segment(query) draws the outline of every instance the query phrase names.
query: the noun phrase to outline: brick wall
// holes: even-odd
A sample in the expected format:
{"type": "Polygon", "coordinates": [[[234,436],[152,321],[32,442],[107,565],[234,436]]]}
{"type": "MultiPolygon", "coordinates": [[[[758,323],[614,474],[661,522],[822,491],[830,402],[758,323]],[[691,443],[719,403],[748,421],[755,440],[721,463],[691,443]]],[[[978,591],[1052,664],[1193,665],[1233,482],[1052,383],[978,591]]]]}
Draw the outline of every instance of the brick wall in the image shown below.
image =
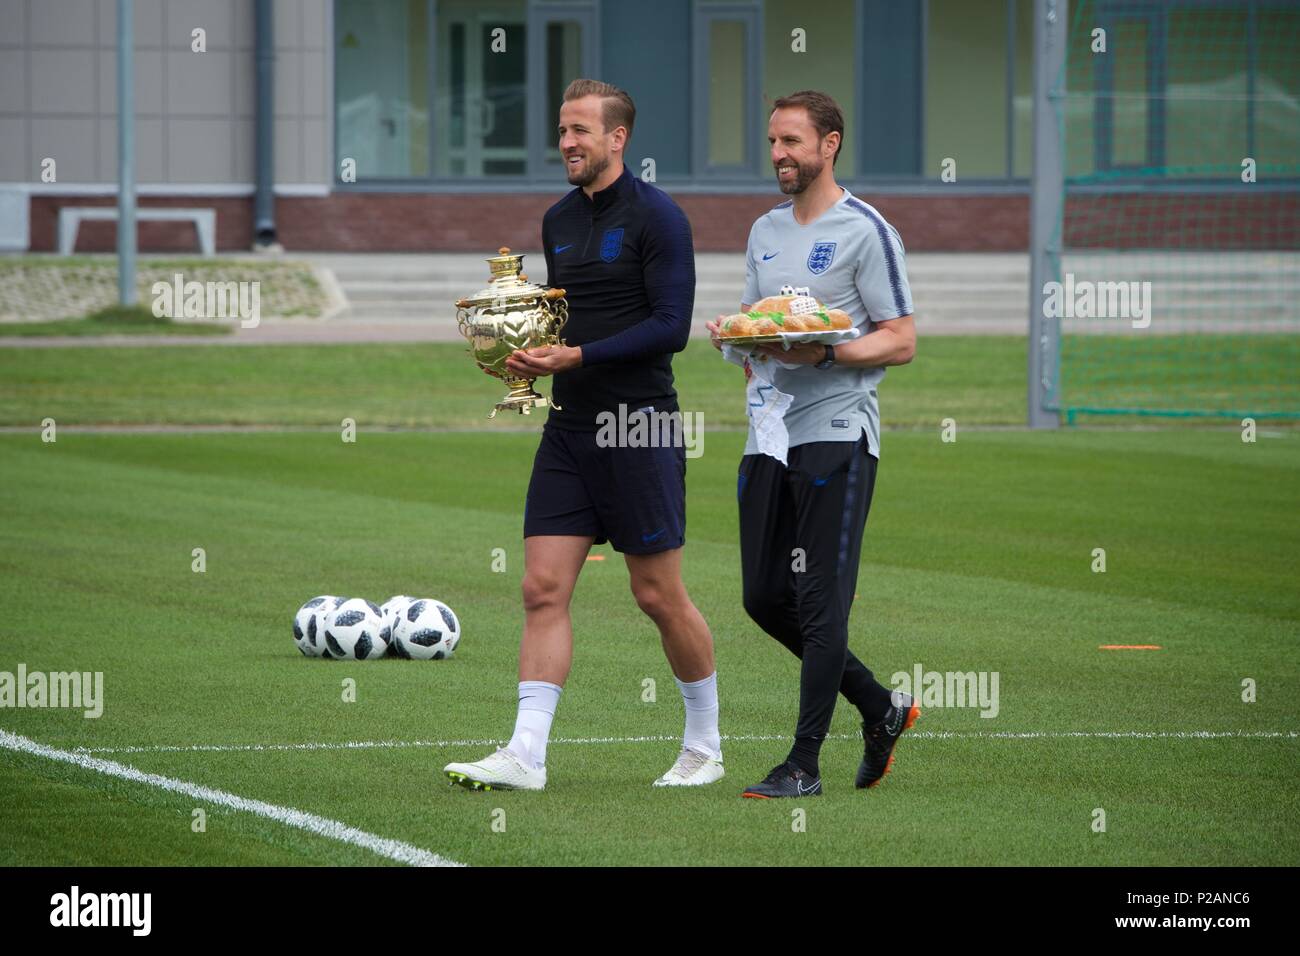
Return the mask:
{"type": "MultiPolygon", "coordinates": [[[[491,251],[502,244],[521,249],[539,248],[542,213],[557,199],[554,194],[336,193],[326,197],[284,197],[277,199],[276,214],[280,241],[289,251],[491,251]]],[[[1066,245],[1230,249],[1300,249],[1300,194],[1190,195],[1127,193],[1070,198],[1066,245]]],[[[908,251],[1019,251],[1028,248],[1029,199],[1023,195],[953,196],[862,195],[899,229],[908,251]]],[[[736,251],[744,248],[751,222],[778,202],[779,195],[681,194],[676,197],[691,221],[698,251],[736,251]]],[[[213,207],[218,212],[217,243],[219,250],[247,250],[251,243],[253,215],[252,198],[148,197],[140,206],[213,207]]],[[[55,249],[59,205],[113,205],[112,197],[33,197],[31,201],[31,249],[48,252],[55,249]]],[[[191,224],[140,223],[140,250],[150,252],[193,252],[197,247],[191,224]]],[[[77,251],[113,251],[116,225],[109,222],[82,224],[77,251]]]]}
{"type": "MultiPolygon", "coordinates": [[[[247,251],[251,245],[253,218],[252,198],[228,197],[188,197],[148,197],[136,200],[139,208],[214,208],[217,212],[217,247],[219,251],[247,251]]],[[[30,208],[30,248],[34,251],[57,251],[58,209],[62,206],[116,206],[116,198],[109,196],[78,197],[60,196],[32,196],[30,208]]],[[[198,243],[194,225],[187,222],[138,222],[139,250],[150,253],[157,252],[198,254],[198,243]]],[[[78,231],[76,252],[115,252],[117,223],[110,221],[82,222],[78,231]]]]}

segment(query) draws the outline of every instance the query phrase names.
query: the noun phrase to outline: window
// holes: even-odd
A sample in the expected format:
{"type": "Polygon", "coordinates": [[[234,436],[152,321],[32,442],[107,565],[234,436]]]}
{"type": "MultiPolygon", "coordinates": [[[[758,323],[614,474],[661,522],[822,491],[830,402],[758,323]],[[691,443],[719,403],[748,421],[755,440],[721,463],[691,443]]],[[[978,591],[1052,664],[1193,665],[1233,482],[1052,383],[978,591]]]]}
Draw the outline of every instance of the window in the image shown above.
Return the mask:
{"type": "Polygon", "coordinates": [[[1106,105],[1110,114],[1107,121],[1105,109],[1097,115],[1110,125],[1098,138],[1109,137],[1109,154],[1105,161],[1105,166],[1139,168],[1153,163],[1155,157],[1149,155],[1149,146],[1152,139],[1151,121],[1153,117],[1148,90],[1154,22],[1150,17],[1127,17],[1110,21],[1108,32],[1109,94],[1106,105]]]}
{"type": "Polygon", "coordinates": [[[1237,178],[1243,158],[1264,148],[1282,175],[1295,176],[1295,154],[1300,143],[1300,111],[1297,107],[1300,77],[1295,54],[1300,15],[1293,6],[1262,0],[1176,4],[1139,0],[1085,0],[1072,17],[1067,125],[1068,176],[1159,176],[1171,179],[1237,178]],[[1106,30],[1106,53],[1092,53],[1089,44],[1093,25],[1106,30]]]}
{"type": "Polygon", "coordinates": [[[750,179],[757,174],[761,143],[765,142],[765,117],[761,115],[759,80],[761,76],[760,17],[761,7],[756,3],[698,3],[695,9],[694,50],[695,76],[706,79],[696,81],[693,122],[694,137],[693,156],[694,173],[698,176],[736,176],[750,179]]]}
{"type": "Polygon", "coordinates": [[[354,159],[358,182],[429,175],[427,72],[427,3],[422,0],[338,0],[335,13],[336,128],[337,160],[354,159]]]}
{"type": "MultiPolygon", "coordinates": [[[[764,7],[764,41],[763,106],[759,133],[762,144],[766,144],[766,125],[773,101],[778,97],[801,90],[812,89],[827,93],[835,99],[845,116],[846,129],[836,168],[838,177],[849,179],[857,168],[855,147],[857,111],[854,62],[857,54],[856,0],[820,0],[816,4],[802,0],[768,0],[764,7]],[[805,52],[794,52],[792,32],[797,28],[804,31],[805,52]]],[[[765,153],[759,170],[765,177],[772,174],[765,153]]]]}
{"type": "Polygon", "coordinates": [[[1263,176],[1278,175],[1295,176],[1300,173],[1300,53],[1300,11],[1293,4],[1259,6],[1256,27],[1257,45],[1253,88],[1256,97],[1251,153],[1263,171],[1263,176]]]}
{"type": "Polygon", "coordinates": [[[954,159],[958,181],[969,178],[1004,178],[1007,174],[1007,57],[1007,0],[929,0],[926,32],[924,177],[938,179],[945,159],[954,159]]]}
{"type": "Polygon", "coordinates": [[[1013,53],[1014,87],[1012,113],[1013,135],[1014,177],[1029,178],[1032,174],[1033,138],[1033,75],[1034,61],[1033,38],[1033,0],[1012,0],[1012,14],[1014,37],[1013,53]]]}
{"type": "Polygon", "coordinates": [[[1228,7],[1176,8],[1168,12],[1165,47],[1165,70],[1164,161],[1171,175],[1220,175],[1225,172],[1239,173],[1241,158],[1247,155],[1247,130],[1249,85],[1248,26],[1249,11],[1241,3],[1228,7]]]}

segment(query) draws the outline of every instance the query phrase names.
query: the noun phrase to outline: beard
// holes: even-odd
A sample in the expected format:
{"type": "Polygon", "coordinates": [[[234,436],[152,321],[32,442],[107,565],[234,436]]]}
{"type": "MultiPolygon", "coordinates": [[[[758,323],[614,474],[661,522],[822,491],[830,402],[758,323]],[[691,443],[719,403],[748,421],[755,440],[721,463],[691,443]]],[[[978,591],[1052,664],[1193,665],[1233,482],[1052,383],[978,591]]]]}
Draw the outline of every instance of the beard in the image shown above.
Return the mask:
{"type": "Polygon", "coordinates": [[[576,172],[570,168],[566,172],[570,185],[584,188],[592,184],[609,166],[610,161],[608,155],[596,160],[588,158],[582,172],[576,172]]]}
{"type": "Polygon", "coordinates": [[[824,162],[808,163],[801,163],[788,159],[786,163],[793,163],[796,170],[795,176],[792,180],[786,181],[780,180],[778,172],[778,187],[785,194],[790,195],[803,193],[808,187],[822,172],[824,168],[824,162]]]}

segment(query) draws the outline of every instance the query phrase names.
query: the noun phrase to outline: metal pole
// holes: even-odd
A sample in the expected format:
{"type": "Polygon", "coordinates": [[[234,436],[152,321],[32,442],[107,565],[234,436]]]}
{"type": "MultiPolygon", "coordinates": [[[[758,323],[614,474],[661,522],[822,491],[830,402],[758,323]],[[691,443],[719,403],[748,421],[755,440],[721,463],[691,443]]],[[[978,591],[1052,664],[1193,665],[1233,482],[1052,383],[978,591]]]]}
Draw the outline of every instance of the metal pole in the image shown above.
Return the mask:
{"type": "Polygon", "coordinates": [[[275,58],[273,32],[274,16],[271,0],[256,0],[255,11],[256,130],[255,134],[256,176],[254,247],[267,247],[277,242],[274,210],[274,159],[273,155],[274,135],[274,62],[275,58]]]}
{"type": "Polygon", "coordinates": [[[1064,72],[1068,24],[1066,0],[1034,0],[1033,176],[1031,190],[1028,380],[1028,424],[1031,429],[1059,427],[1058,400],[1060,332],[1059,318],[1050,318],[1044,315],[1045,283],[1060,280],[1061,233],[1064,216],[1064,192],[1063,121],[1059,108],[1063,100],[1064,72]]]}
{"type": "Polygon", "coordinates": [[[136,305],[137,299],[135,284],[137,239],[136,233],[135,156],[135,129],[133,63],[133,0],[117,0],[117,36],[118,58],[117,90],[118,110],[118,165],[119,169],[117,249],[119,302],[124,306],[136,305]]]}

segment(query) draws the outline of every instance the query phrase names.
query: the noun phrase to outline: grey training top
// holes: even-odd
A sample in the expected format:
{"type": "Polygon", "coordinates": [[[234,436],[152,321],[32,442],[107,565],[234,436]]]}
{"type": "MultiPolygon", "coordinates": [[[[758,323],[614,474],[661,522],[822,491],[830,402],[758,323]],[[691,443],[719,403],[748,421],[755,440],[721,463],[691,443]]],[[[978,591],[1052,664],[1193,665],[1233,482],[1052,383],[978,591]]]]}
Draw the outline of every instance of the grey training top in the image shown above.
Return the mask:
{"type": "MultiPolygon", "coordinates": [[[[751,305],[768,296],[779,295],[783,286],[805,287],[829,309],[843,309],[863,335],[875,331],[875,323],[909,315],[914,311],[904,261],[904,248],[898,232],[873,207],[844,190],[841,199],[815,221],[803,226],[794,220],[792,201],[782,202],[754,223],[748,240],[746,281],[742,302],[751,305]]],[[[791,447],[807,442],[833,440],[856,441],[865,428],[871,454],[880,455],[879,418],[876,387],[884,375],[885,367],[853,368],[836,365],[824,370],[803,364],[794,369],[775,368],[773,385],[794,397],[785,417],[791,447]]],[[[744,454],[759,453],[751,425],[744,454]]]]}

